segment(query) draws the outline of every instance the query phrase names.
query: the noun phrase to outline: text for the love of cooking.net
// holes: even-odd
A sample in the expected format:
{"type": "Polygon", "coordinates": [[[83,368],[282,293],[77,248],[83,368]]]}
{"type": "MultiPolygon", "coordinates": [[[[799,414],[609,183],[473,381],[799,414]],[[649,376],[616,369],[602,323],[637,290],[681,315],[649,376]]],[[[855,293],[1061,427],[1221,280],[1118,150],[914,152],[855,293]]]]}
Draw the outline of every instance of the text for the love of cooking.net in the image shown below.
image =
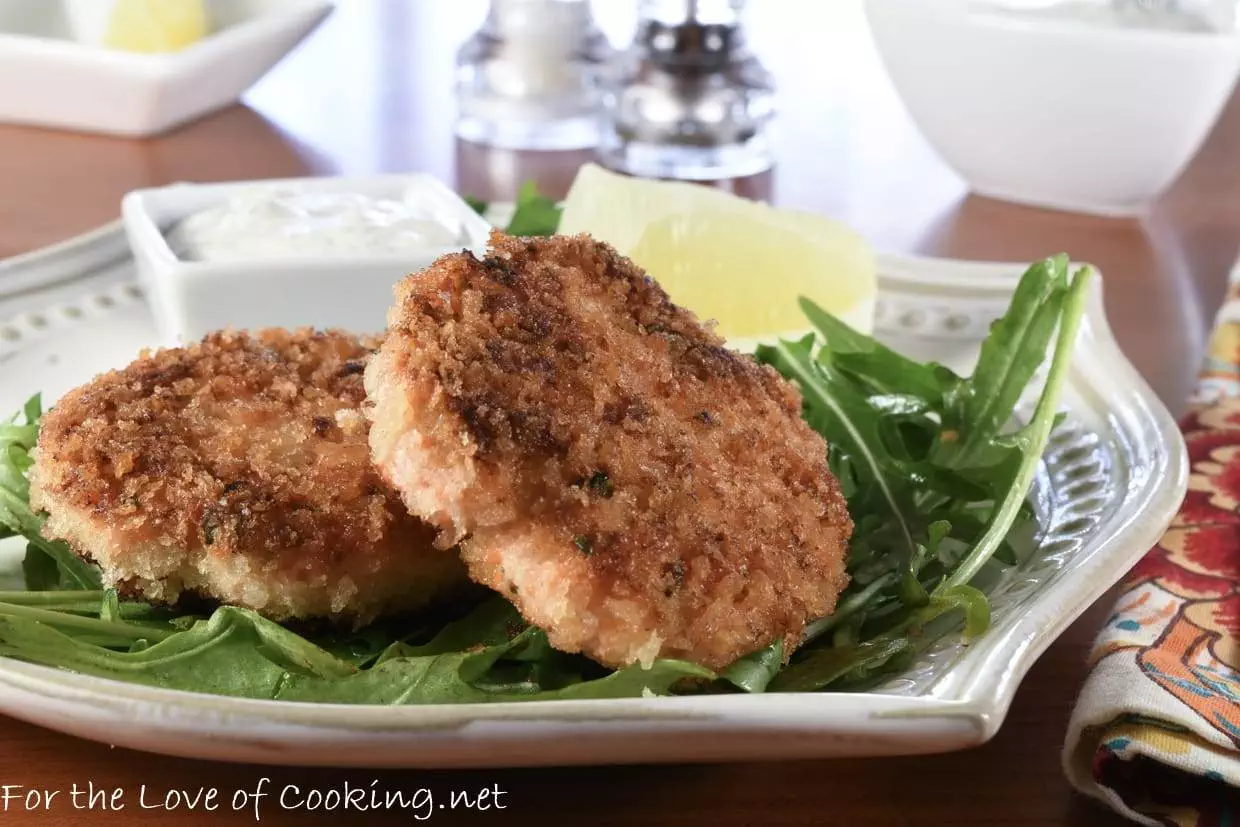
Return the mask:
{"type": "Polygon", "coordinates": [[[426,787],[415,788],[386,786],[378,780],[360,784],[346,783],[321,789],[294,783],[278,783],[264,776],[250,786],[231,789],[207,786],[187,788],[167,788],[144,785],[131,789],[98,785],[91,781],[75,782],[66,788],[52,789],[5,783],[0,785],[0,813],[50,813],[76,810],[104,813],[122,813],[135,811],[192,812],[246,812],[259,822],[267,812],[317,812],[354,813],[407,812],[414,821],[429,822],[437,813],[458,810],[488,811],[508,809],[508,792],[497,783],[470,789],[436,790],[426,787]]]}

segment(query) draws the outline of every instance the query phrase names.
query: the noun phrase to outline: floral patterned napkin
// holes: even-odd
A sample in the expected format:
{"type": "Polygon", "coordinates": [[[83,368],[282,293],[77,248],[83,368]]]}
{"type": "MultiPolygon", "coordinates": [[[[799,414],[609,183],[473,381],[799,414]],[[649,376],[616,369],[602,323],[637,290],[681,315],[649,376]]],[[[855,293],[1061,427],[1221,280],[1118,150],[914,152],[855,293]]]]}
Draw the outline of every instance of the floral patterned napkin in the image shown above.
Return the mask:
{"type": "Polygon", "coordinates": [[[1227,300],[1220,313],[1194,399],[1182,425],[1191,463],[1189,490],[1180,511],[1162,539],[1126,577],[1117,606],[1098,637],[1091,655],[1092,669],[1072,716],[1063,758],[1068,777],[1076,787],[1142,824],[1206,827],[1240,824],[1240,313],[1240,270],[1237,266],[1227,300]]]}

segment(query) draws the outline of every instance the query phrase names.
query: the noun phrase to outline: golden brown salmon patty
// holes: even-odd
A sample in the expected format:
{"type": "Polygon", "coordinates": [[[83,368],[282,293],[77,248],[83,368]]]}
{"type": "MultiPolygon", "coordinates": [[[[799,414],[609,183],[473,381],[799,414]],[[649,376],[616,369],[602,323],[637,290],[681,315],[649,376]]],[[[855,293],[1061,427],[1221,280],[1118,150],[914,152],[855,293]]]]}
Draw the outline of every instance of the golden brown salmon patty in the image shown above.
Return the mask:
{"type": "Polygon", "coordinates": [[[374,345],[340,332],[268,330],[253,334],[218,332],[191,346],[148,353],[123,370],[107,373],[65,395],[43,419],[32,477],[32,505],[47,512],[46,536],[67,541],[77,552],[101,565],[105,582],[159,603],[174,603],[185,593],[253,609],[273,619],[328,618],[365,622],[383,614],[418,609],[468,580],[457,556],[433,548],[434,531],[409,513],[375,470],[369,457],[362,371],[374,345]]]}
{"type": "Polygon", "coordinates": [[[494,235],[488,257],[452,254],[399,284],[386,340],[366,369],[373,458],[415,513],[445,530],[444,545],[459,541],[472,578],[508,596],[561,650],[586,653],[610,667],[674,656],[717,668],[779,638],[797,643],[808,620],[830,613],[847,580],[843,561],[852,526],[836,481],[827,467],[827,444],[802,421],[800,394],[772,370],[732,351],[628,260],[587,236],[526,239],[494,235]]]}

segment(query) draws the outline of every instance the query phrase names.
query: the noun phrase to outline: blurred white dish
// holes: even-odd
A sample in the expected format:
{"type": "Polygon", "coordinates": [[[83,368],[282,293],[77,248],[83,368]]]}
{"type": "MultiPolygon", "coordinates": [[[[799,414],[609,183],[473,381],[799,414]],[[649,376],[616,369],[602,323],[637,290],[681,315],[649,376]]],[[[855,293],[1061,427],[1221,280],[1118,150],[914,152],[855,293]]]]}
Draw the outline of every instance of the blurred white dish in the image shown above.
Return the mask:
{"type": "Polygon", "coordinates": [[[242,329],[275,326],[339,327],[358,332],[379,332],[384,328],[386,313],[393,301],[393,286],[406,274],[421,269],[446,252],[484,248],[491,226],[449,188],[429,175],[414,174],[356,178],[318,178],[215,184],[181,184],[129,193],[122,201],[123,219],[137,265],[140,280],[149,293],[163,344],[173,345],[197,340],[210,331],[228,327],[242,329]],[[286,195],[290,192],[351,194],[414,202],[458,231],[459,242],[395,251],[377,248],[363,237],[358,252],[323,255],[321,250],[298,254],[291,244],[287,256],[196,260],[178,257],[165,236],[186,218],[254,194],[257,190],[286,195]]]}
{"type": "Polygon", "coordinates": [[[129,136],[154,135],[232,103],[325,19],[333,5],[327,0],[216,0],[210,5],[217,32],[183,51],[164,54],[136,54],[76,42],[61,4],[47,0],[6,0],[0,7],[0,122],[28,124],[129,136]]]}
{"type": "Polygon", "coordinates": [[[1172,183],[1196,153],[1226,103],[1240,69],[1240,34],[1109,28],[1022,16],[980,13],[964,0],[866,0],[868,17],[879,52],[899,93],[928,140],[950,165],[980,194],[1037,206],[1108,215],[1134,215],[1172,183]]]}
{"type": "Polygon", "coordinates": [[[1116,27],[1187,31],[1230,31],[1236,27],[1236,11],[1233,0],[1120,0],[968,0],[971,7],[978,12],[1025,16],[1112,28],[1116,27]]]}

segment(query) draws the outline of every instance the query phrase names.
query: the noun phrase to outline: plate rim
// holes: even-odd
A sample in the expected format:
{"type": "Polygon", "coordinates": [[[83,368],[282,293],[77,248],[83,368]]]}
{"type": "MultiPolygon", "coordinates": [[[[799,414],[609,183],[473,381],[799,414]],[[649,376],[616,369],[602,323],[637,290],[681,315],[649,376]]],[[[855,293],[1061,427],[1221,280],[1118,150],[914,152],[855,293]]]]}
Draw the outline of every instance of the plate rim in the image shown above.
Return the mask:
{"type": "MultiPolygon", "coordinates": [[[[605,735],[611,725],[655,722],[666,733],[708,722],[713,733],[816,733],[821,736],[873,733],[877,721],[899,749],[886,743],[838,754],[886,754],[953,749],[979,744],[993,736],[1005,718],[1018,685],[1043,651],[1156,541],[1182,499],[1188,483],[1188,457],[1177,423],[1118,348],[1103,310],[1101,278],[1093,283],[1078,348],[1092,347],[1086,358],[1074,360],[1073,378],[1104,373],[1138,404],[1129,414],[1162,439],[1162,483],[1147,486],[1142,512],[1119,528],[1085,569],[1073,571],[1074,588],[1032,597],[1025,617],[1011,627],[1012,650],[995,644],[990,655],[1012,653],[1010,664],[990,679],[976,676],[954,697],[830,693],[798,695],[710,696],[399,707],[296,703],[231,698],[156,688],[88,676],[0,657],[0,712],[99,741],[98,734],[80,731],[92,715],[97,724],[142,718],[157,721],[162,732],[202,735],[207,726],[216,750],[232,744],[226,759],[300,765],[322,763],[309,753],[237,748],[253,739],[256,728],[276,729],[295,741],[417,733],[421,739],[453,732],[474,744],[518,732],[526,739],[562,727],[574,738],[605,735]],[[1078,604],[1075,610],[1046,618],[1052,600],[1078,604]],[[1109,571],[1101,580],[1085,574],[1109,571]],[[61,720],[76,711],[77,721],[61,720]]],[[[904,294],[958,295],[964,299],[998,299],[1010,294],[1026,264],[935,259],[903,254],[879,254],[880,291],[898,286],[904,294]]],[[[124,231],[112,225],[5,263],[17,268],[41,266],[41,256],[52,257],[124,231]]],[[[115,743],[191,757],[221,757],[187,743],[181,750],[143,743],[142,735],[120,732],[115,743]]],[[[334,766],[417,766],[406,758],[391,762],[378,755],[329,762],[334,766]]],[[[596,759],[611,764],[611,755],[596,759]]]]}
{"type": "Polygon", "coordinates": [[[0,260],[0,301],[24,294],[41,292],[49,288],[68,284],[86,277],[92,272],[122,261],[131,256],[124,235],[122,222],[119,218],[80,234],[44,247],[28,251],[0,260]]]}

